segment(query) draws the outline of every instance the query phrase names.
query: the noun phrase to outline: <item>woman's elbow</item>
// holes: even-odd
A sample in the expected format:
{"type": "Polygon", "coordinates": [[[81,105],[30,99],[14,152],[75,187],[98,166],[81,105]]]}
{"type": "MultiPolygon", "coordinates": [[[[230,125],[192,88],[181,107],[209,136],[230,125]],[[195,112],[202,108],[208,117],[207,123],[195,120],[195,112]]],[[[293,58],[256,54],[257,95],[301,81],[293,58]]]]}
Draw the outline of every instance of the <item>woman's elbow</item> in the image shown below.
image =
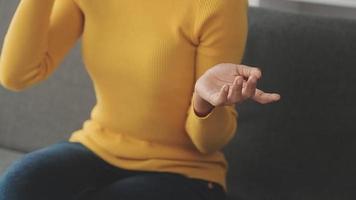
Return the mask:
{"type": "Polygon", "coordinates": [[[0,74],[0,83],[3,87],[4,88],[11,91],[15,92],[19,92],[24,90],[25,89],[25,85],[24,84],[20,82],[15,79],[11,78],[11,77],[0,74]]]}
{"type": "Polygon", "coordinates": [[[3,64],[2,67],[0,63],[0,83],[2,86],[4,88],[11,91],[15,92],[19,92],[24,90],[29,84],[32,80],[28,77],[34,77],[27,73],[25,74],[22,73],[20,75],[18,72],[8,69],[16,69],[14,68],[10,68],[7,65],[5,69],[3,64]]]}

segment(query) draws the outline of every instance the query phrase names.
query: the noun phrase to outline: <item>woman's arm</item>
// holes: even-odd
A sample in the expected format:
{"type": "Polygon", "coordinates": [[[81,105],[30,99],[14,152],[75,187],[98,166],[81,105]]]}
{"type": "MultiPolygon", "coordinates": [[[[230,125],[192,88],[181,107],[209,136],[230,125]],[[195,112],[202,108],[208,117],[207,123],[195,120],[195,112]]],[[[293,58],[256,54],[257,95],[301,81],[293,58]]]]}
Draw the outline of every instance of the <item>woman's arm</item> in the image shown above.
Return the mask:
{"type": "MultiPolygon", "coordinates": [[[[196,80],[210,68],[220,63],[231,63],[240,64],[244,52],[247,36],[247,13],[248,5],[246,0],[202,0],[199,5],[194,35],[195,35],[199,44],[196,57],[196,80]]],[[[206,154],[219,150],[231,140],[237,129],[237,122],[238,114],[234,105],[214,107],[206,116],[199,116],[194,110],[194,102],[197,98],[193,95],[189,109],[185,127],[188,134],[199,151],[206,154]]]]}
{"type": "Polygon", "coordinates": [[[5,36],[2,51],[0,57],[0,83],[6,88],[13,91],[20,91],[30,86],[47,78],[57,67],[67,53],[81,35],[83,27],[83,14],[79,8],[73,0],[48,0],[44,1],[36,0],[21,0],[9,26],[8,32],[5,36]]]}

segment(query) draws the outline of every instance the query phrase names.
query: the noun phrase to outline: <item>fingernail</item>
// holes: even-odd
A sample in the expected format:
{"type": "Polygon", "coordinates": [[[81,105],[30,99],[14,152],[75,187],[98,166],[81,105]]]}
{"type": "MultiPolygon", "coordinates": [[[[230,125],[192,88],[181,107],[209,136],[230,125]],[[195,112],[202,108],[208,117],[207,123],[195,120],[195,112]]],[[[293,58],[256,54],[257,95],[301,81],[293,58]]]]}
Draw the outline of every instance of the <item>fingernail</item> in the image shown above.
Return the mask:
{"type": "Polygon", "coordinates": [[[224,91],[227,92],[228,90],[228,85],[225,85],[224,87],[224,91]]]}

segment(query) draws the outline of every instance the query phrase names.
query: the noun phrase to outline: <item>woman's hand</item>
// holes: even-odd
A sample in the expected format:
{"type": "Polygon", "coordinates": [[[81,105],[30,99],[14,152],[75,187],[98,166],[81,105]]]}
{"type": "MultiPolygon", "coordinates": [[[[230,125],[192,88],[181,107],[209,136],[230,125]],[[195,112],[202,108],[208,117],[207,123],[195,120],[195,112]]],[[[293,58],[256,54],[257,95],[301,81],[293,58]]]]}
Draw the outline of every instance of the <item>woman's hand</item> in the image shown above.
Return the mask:
{"type": "Polygon", "coordinates": [[[280,95],[276,93],[268,93],[256,88],[257,82],[262,76],[260,69],[243,65],[238,65],[230,63],[220,63],[206,71],[197,81],[195,85],[194,98],[194,107],[196,112],[199,116],[203,116],[210,112],[215,106],[221,106],[239,104],[249,98],[259,103],[264,104],[271,103],[280,100],[280,95]]]}

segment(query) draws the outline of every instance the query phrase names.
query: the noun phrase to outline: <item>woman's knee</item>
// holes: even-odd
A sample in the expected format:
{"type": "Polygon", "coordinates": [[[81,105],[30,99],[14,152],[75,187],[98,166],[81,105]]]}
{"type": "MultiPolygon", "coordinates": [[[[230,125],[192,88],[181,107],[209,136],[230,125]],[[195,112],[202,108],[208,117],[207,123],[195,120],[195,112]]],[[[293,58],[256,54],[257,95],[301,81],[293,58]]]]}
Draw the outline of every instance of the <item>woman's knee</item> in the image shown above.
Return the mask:
{"type": "Polygon", "coordinates": [[[30,189],[35,189],[41,186],[37,186],[41,181],[41,174],[43,170],[45,164],[45,158],[43,157],[41,158],[42,155],[36,152],[32,152],[25,155],[19,159],[13,162],[5,171],[0,178],[0,200],[15,199],[13,200],[21,199],[20,194],[22,197],[27,196],[28,197],[30,189]]]}
{"type": "Polygon", "coordinates": [[[71,150],[74,155],[73,149],[69,150],[65,143],[57,143],[57,144],[36,150],[28,153],[13,162],[5,171],[0,178],[0,200],[12,200],[37,198],[43,194],[44,188],[55,187],[56,184],[62,184],[61,181],[64,177],[67,177],[68,170],[64,166],[69,164],[71,158],[65,155],[70,155],[71,150]]]}

